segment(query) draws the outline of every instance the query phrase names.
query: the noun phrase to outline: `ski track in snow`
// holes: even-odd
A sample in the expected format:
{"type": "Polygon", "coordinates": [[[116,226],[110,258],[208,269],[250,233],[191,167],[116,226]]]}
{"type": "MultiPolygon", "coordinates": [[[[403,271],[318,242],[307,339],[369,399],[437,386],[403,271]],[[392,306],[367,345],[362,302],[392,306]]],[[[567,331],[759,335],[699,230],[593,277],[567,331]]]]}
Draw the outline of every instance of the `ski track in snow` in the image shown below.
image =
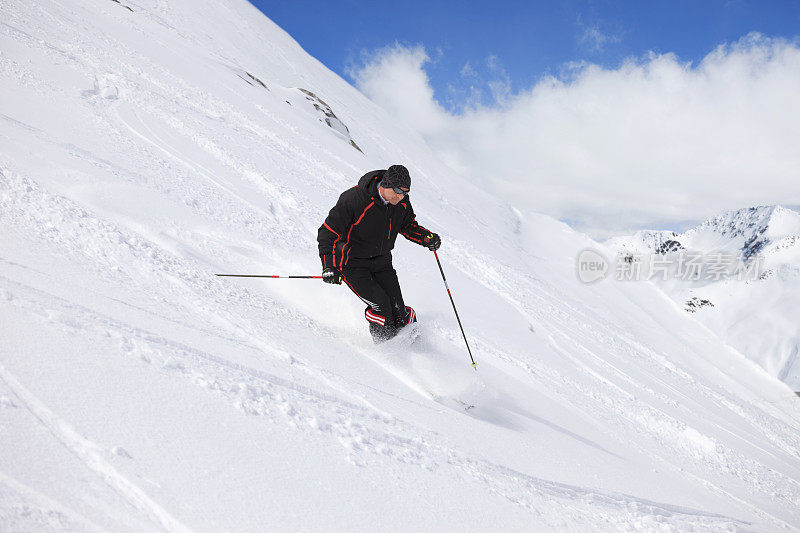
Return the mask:
{"type": "Polygon", "coordinates": [[[4,366],[0,363],[0,377],[33,415],[57,438],[86,464],[135,507],[144,510],[150,514],[155,522],[159,524],[168,531],[181,532],[190,530],[178,521],[148,496],[144,491],[118,472],[114,467],[103,458],[102,449],[76,432],[73,428],[57,416],[22,385],[4,366]]]}
{"type": "Polygon", "coordinates": [[[0,515],[0,523],[7,527],[9,531],[51,531],[80,530],[98,532],[106,531],[83,516],[41,493],[0,472],[0,500],[4,502],[4,509],[0,515]]]}

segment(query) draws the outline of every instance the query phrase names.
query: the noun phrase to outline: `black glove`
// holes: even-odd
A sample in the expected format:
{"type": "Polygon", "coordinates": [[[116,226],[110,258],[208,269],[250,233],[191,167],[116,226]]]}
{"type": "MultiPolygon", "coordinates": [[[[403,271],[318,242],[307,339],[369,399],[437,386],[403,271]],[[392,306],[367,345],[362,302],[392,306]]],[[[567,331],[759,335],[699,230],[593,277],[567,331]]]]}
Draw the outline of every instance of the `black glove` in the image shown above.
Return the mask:
{"type": "Polygon", "coordinates": [[[429,250],[434,251],[438,250],[441,244],[441,240],[438,234],[434,233],[431,233],[424,237],[423,241],[423,245],[429,249],[429,250]]]}
{"type": "Polygon", "coordinates": [[[322,278],[325,283],[336,284],[342,284],[342,276],[340,270],[336,268],[329,267],[324,269],[322,273],[322,278]]]}

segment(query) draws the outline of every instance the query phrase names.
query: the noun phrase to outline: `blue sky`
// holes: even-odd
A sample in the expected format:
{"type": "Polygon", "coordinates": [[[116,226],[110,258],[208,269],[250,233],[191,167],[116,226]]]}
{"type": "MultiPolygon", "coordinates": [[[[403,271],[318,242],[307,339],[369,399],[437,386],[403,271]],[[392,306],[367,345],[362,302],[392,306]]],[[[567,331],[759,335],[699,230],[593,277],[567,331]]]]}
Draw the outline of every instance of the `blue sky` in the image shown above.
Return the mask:
{"type": "MultiPolygon", "coordinates": [[[[368,3],[349,0],[335,2],[307,1],[281,2],[252,0],[253,4],[296,39],[305,50],[349,81],[348,70],[362,61],[362,55],[398,42],[405,46],[423,45],[432,61],[425,68],[438,101],[449,111],[459,110],[466,102],[469,85],[485,83],[500,76],[507,81],[511,94],[530,87],[545,75],[560,75],[565,64],[584,61],[614,69],[627,57],[639,57],[648,52],[674,53],[683,61],[699,61],[721,43],[732,42],[753,31],[772,37],[792,37],[800,33],[800,1],[693,0],[608,2],[604,1],[585,1],[425,2],[412,0],[368,3]]],[[[481,104],[492,104],[488,89],[481,104]]]]}

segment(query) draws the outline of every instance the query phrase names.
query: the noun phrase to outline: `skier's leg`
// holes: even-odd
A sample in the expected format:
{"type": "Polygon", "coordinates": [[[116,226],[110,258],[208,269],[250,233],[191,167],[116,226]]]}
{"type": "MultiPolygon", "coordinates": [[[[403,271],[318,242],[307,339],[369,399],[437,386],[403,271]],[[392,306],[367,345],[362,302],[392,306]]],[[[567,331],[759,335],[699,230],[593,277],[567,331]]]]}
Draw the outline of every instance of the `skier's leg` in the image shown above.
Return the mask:
{"type": "Polygon", "coordinates": [[[377,342],[383,341],[396,335],[397,330],[394,324],[390,298],[377,282],[368,268],[345,268],[342,272],[345,283],[367,306],[365,310],[365,318],[368,322],[373,339],[377,342]]]}
{"type": "Polygon", "coordinates": [[[392,311],[392,316],[396,327],[400,328],[412,322],[416,322],[416,317],[413,309],[405,305],[396,272],[390,262],[373,273],[375,280],[387,294],[389,298],[392,311]]]}

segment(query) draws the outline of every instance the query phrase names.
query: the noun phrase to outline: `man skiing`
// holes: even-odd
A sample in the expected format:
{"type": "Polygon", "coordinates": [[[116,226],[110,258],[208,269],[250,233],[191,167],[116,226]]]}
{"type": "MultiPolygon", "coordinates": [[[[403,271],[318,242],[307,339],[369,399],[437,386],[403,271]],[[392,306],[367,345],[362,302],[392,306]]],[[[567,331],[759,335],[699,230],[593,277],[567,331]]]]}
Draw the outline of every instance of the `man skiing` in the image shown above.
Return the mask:
{"type": "Polygon", "coordinates": [[[415,311],[404,303],[396,272],[392,265],[392,251],[398,232],[407,239],[435,251],[441,244],[440,236],[417,224],[408,196],[410,191],[411,181],[408,170],[403,165],[392,165],[386,170],[371,171],[360,178],[358,185],[343,192],[318,232],[319,253],[322,261],[323,279],[326,283],[339,284],[343,281],[366,304],[365,315],[373,340],[377,343],[393,338],[403,326],[416,321],[415,311]]]}

